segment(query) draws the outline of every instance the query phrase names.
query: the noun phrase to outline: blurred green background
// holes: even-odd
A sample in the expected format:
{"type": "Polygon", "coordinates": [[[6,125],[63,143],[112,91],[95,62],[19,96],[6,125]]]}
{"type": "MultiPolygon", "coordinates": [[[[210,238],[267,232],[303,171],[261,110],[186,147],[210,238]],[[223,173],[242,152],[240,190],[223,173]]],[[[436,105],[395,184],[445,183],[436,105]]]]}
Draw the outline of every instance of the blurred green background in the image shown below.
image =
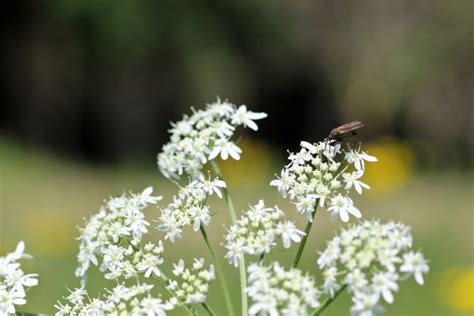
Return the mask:
{"type": "MultiPolygon", "coordinates": [[[[52,304],[66,293],[66,288],[80,284],[74,276],[77,226],[98,209],[106,197],[130,190],[138,191],[151,184],[168,202],[177,189],[160,175],[154,160],[166,138],[170,120],[178,120],[191,106],[200,107],[219,96],[258,111],[266,111],[270,116],[261,123],[259,133],[245,133],[239,143],[244,152],[240,162],[225,162],[222,166],[239,211],[263,198],[268,204],[277,203],[303,227],[304,223],[291,206],[267,185],[285,162],[286,148],[295,149],[301,140],[322,140],[334,126],[358,118],[366,124],[358,137],[379,162],[370,166],[365,179],[373,188],[355,201],[366,218],[397,219],[412,226],[415,243],[430,261],[431,271],[423,288],[406,281],[385,315],[472,315],[474,311],[474,204],[473,159],[474,147],[472,90],[474,78],[472,63],[474,2],[466,0],[398,1],[245,1],[233,2],[203,1],[50,1],[19,0],[7,4],[1,13],[0,94],[0,254],[13,250],[18,240],[26,240],[27,250],[36,258],[23,262],[26,271],[40,273],[40,285],[28,292],[29,302],[21,311],[53,313],[52,304]]],[[[316,254],[340,226],[319,211],[301,267],[316,273],[316,254]]],[[[202,241],[189,230],[177,245],[165,244],[165,259],[169,264],[178,258],[209,257],[202,241]]],[[[216,202],[212,207],[218,211],[209,230],[212,241],[218,248],[228,222],[224,203],[216,202]]],[[[326,311],[326,315],[347,315],[350,302],[346,294],[326,311]]],[[[222,297],[216,281],[210,293],[211,306],[222,313],[222,297]]],[[[99,273],[90,278],[93,294],[107,284],[99,273]]],[[[238,273],[225,264],[233,289],[238,299],[238,273]]],[[[280,251],[273,258],[289,263],[294,253],[280,251]]],[[[148,209],[148,220],[157,218],[160,210],[148,209]]],[[[157,231],[150,238],[163,238],[157,231]]]]}

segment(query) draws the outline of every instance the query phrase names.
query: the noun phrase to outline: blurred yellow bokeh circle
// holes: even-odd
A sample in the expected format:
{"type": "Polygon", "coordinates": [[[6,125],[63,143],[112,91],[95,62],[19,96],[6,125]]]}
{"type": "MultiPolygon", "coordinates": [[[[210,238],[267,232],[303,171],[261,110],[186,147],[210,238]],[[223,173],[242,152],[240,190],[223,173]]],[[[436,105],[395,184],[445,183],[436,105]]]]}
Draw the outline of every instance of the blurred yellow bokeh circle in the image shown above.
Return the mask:
{"type": "Polygon", "coordinates": [[[455,311],[472,315],[474,312],[474,267],[464,268],[459,267],[447,270],[442,274],[439,289],[439,295],[446,305],[455,311]]]}
{"type": "Polygon", "coordinates": [[[384,137],[361,148],[371,155],[377,157],[378,162],[366,164],[366,171],[363,180],[371,186],[371,190],[367,191],[370,194],[388,193],[396,191],[404,186],[414,170],[415,158],[413,151],[408,144],[390,137],[384,137]]]}

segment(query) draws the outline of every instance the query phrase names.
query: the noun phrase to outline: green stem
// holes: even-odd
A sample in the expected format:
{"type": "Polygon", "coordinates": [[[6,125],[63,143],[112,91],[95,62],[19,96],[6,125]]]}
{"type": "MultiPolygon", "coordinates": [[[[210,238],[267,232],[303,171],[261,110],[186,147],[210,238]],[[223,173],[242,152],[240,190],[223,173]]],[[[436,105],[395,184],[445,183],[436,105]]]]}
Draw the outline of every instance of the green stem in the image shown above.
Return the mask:
{"type": "Polygon", "coordinates": [[[305,228],[305,235],[304,235],[300,244],[293,262],[292,267],[296,268],[298,265],[300,260],[306,243],[309,236],[310,231],[315,218],[316,213],[319,200],[316,200],[316,204],[312,213],[312,221],[307,220],[309,221],[308,222],[305,228]]]}
{"type": "MultiPolygon", "coordinates": [[[[234,224],[237,220],[235,211],[231,197],[229,191],[227,187],[225,187],[224,189],[223,187],[224,195],[227,203],[230,219],[231,217],[231,223],[234,224]]],[[[220,170],[217,164],[214,160],[211,160],[211,165],[217,177],[224,181],[224,179],[220,170]]]]}
{"type": "MultiPolygon", "coordinates": [[[[239,260],[239,267],[241,295],[241,302],[242,316],[248,316],[248,308],[247,293],[244,291],[247,287],[247,281],[246,268],[245,257],[243,254],[239,260]]],[[[237,220],[234,206],[228,189],[227,187],[223,189],[231,221],[232,224],[235,224],[237,220]]],[[[217,164],[214,160],[211,160],[211,165],[217,177],[224,181],[225,181],[219,168],[217,164]]]]}
{"type": "Polygon", "coordinates": [[[209,305],[206,305],[208,304],[204,302],[201,304],[208,313],[210,316],[214,316],[216,315],[214,311],[211,309],[209,305]]]}
{"type": "Polygon", "coordinates": [[[206,244],[211,254],[213,260],[216,267],[217,274],[221,284],[222,290],[223,290],[229,316],[233,316],[234,314],[231,298],[229,291],[229,289],[222,268],[218,259],[208,239],[208,235],[204,227],[201,224],[200,229],[206,244]]]}
{"type": "Polygon", "coordinates": [[[337,297],[346,289],[347,285],[345,284],[336,292],[332,298],[330,297],[327,298],[320,307],[311,314],[311,316],[316,316],[321,314],[337,297]]]}

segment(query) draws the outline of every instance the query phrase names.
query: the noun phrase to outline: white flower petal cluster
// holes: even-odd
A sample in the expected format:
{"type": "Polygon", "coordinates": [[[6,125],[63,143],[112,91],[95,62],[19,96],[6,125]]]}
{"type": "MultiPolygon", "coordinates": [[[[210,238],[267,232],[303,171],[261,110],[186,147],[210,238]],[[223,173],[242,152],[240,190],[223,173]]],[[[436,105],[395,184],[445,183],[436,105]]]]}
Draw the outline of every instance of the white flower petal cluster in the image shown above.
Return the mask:
{"type": "Polygon", "coordinates": [[[170,141],[162,147],[162,152],[157,155],[157,162],[160,170],[165,177],[177,179],[184,173],[188,174],[194,179],[202,174],[201,170],[208,160],[212,160],[219,156],[226,161],[230,155],[233,159],[240,160],[241,149],[231,140],[235,130],[239,126],[244,126],[256,131],[258,127],[254,121],[265,118],[267,114],[248,111],[245,105],[237,106],[227,101],[218,100],[215,102],[207,105],[205,109],[201,110],[192,109],[193,112],[191,116],[185,115],[181,121],[172,124],[170,141]]]}
{"type": "Polygon", "coordinates": [[[205,204],[209,195],[215,194],[220,198],[222,198],[221,188],[226,188],[226,183],[218,179],[211,180],[205,179],[202,174],[198,179],[191,182],[187,186],[180,188],[178,195],[173,197],[173,202],[163,209],[159,218],[157,228],[165,233],[165,238],[173,242],[182,237],[182,229],[186,226],[192,226],[194,231],[198,231],[202,225],[209,225],[211,218],[209,207],[205,204]]]}
{"type": "Polygon", "coordinates": [[[228,251],[226,257],[230,263],[237,267],[240,259],[244,254],[253,255],[259,255],[270,252],[272,247],[276,245],[277,238],[281,238],[284,247],[289,248],[292,242],[299,243],[305,233],[297,229],[293,222],[286,220],[284,212],[277,206],[273,207],[266,207],[262,199],[256,205],[252,206],[237,220],[235,224],[230,227],[226,236],[226,242],[225,247],[228,251]]]}
{"type": "Polygon", "coordinates": [[[24,253],[25,245],[23,241],[20,241],[17,246],[15,251],[3,257],[0,257],[0,315],[4,315],[15,314],[16,310],[16,305],[22,305],[26,304],[26,291],[31,287],[36,286],[38,282],[37,278],[39,274],[25,274],[17,261],[21,259],[32,258],[29,254],[24,253]]]}
{"type": "Polygon", "coordinates": [[[323,290],[329,297],[334,297],[336,291],[345,286],[352,295],[353,305],[350,311],[355,315],[371,316],[382,311],[381,302],[383,300],[390,304],[395,300],[393,294],[399,290],[398,282],[410,275],[414,275],[416,282],[421,285],[423,284],[423,274],[428,272],[429,268],[426,261],[421,253],[412,251],[412,236],[410,232],[410,227],[400,223],[390,222],[383,224],[376,220],[371,220],[353,226],[343,231],[329,242],[317,261],[319,268],[323,271],[324,279],[323,290]]]}
{"type": "Polygon", "coordinates": [[[215,275],[214,266],[212,265],[207,269],[205,269],[205,262],[203,258],[198,259],[194,259],[194,262],[191,268],[186,268],[183,260],[181,259],[177,264],[173,264],[173,275],[180,281],[174,280],[170,280],[167,287],[176,297],[179,301],[188,304],[197,304],[205,302],[206,300],[209,287],[209,283],[215,279],[215,275]]]}
{"type": "Polygon", "coordinates": [[[70,290],[70,294],[65,297],[66,303],[59,302],[53,306],[57,309],[56,316],[71,315],[93,315],[97,316],[108,315],[131,315],[164,316],[177,305],[177,301],[174,297],[167,301],[163,301],[160,297],[153,297],[151,294],[152,285],[145,284],[135,285],[128,287],[121,284],[110,290],[105,289],[108,293],[100,298],[91,298],[85,289],[81,288],[70,290]]]}
{"type": "Polygon", "coordinates": [[[143,234],[147,233],[150,224],[145,218],[143,211],[149,204],[155,204],[162,198],[151,196],[153,189],[149,187],[139,194],[124,194],[119,197],[110,198],[106,205],[101,208],[99,212],[91,217],[84,228],[80,228],[81,234],[79,238],[81,241],[79,253],[77,257],[79,265],[76,271],[76,276],[81,277],[85,281],[86,272],[91,264],[100,266],[100,270],[105,273],[106,279],[116,279],[120,277],[130,278],[142,273],[147,277],[153,274],[159,275],[158,266],[164,261],[161,257],[163,246],[160,240],[159,245],[148,244],[142,247],[141,242],[143,234]]]}
{"type": "Polygon", "coordinates": [[[290,163],[284,167],[277,179],[271,181],[270,186],[276,186],[283,198],[288,198],[296,204],[297,211],[306,216],[308,220],[312,222],[315,206],[325,207],[331,214],[332,219],[340,218],[343,222],[348,222],[351,215],[357,218],[361,218],[361,213],[354,205],[352,199],[348,196],[349,190],[353,189],[360,195],[364,189],[371,188],[360,180],[365,170],[365,161],[374,162],[376,158],[358,150],[350,148],[343,150],[340,144],[324,141],[314,144],[302,141],[300,151],[296,153],[290,153],[289,157],[290,163]]]}
{"type": "Polygon", "coordinates": [[[287,271],[277,262],[274,262],[268,266],[264,266],[260,264],[251,264],[248,268],[248,279],[249,285],[246,291],[248,296],[253,302],[249,308],[249,315],[308,315],[314,309],[320,306],[319,298],[320,294],[315,284],[313,277],[307,274],[303,274],[301,270],[293,268],[287,271]]]}

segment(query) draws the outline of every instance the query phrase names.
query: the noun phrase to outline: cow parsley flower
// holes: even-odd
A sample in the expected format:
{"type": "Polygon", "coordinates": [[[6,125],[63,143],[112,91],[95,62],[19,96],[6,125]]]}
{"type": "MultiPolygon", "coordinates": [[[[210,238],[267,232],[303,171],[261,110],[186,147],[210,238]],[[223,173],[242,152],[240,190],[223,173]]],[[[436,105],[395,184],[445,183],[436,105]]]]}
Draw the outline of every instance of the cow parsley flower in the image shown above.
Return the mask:
{"type": "Polygon", "coordinates": [[[0,257],[0,315],[16,314],[16,306],[26,304],[26,291],[32,287],[38,285],[38,279],[37,281],[38,274],[25,274],[17,261],[21,259],[32,258],[29,254],[24,253],[25,245],[23,241],[20,241],[17,246],[14,252],[10,253],[3,257],[0,257]]]}
{"type": "Polygon", "coordinates": [[[171,135],[169,142],[163,146],[162,152],[158,154],[157,159],[158,166],[163,175],[168,178],[179,179],[184,172],[194,179],[198,178],[202,174],[201,170],[208,160],[212,160],[219,156],[226,161],[229,156],[236,160],[240,159],[241,149],[233,142],[232,137],[235,131],[238,126],[248,127],[255,131],[259,128],[254,121],[265,118],[267,114],[248,111],[245,105],[237,106],[227,101],[221,101],[219,98],[217,101],[207,105],[205,109],[201,110],[192,109],[193,113],[190,115],[185,115],[182,120],[176,123],[172,123],[172,127],[169,131],[171,135]]]}
{"type": "Polygon", "coordinates": [[[370,189],[369,185],[360,180],[365,170],[364,161],[376,161],[376,158],[365,153],[351,149],[343,149],[339,143],[332,143],[325,141],[314,144],[302,141],[300,152],[289,154],[290,163],[282,169],[280,176],[270,182],[271,186],[277,187],[278,191],[283,198],[289,198],[296,206],[297,211],[306,217],[311,222],[313,218],[315,207],[326,207],[333,220],[339,218],[344,222],[348,222],[350,215],[360,218],[361,214],[348,196],[349,190],[353,189],[360,195],[364,189],[370,189]]]}
{"type": "Polygon", "coordinates": [[[217,179],[212,180],[203,178],[205,176],[201,176],[196,180],[190,182],[187,186],[180,188],[178,195],[173,197],[173,202],[163,209],[159,218],[157,228],[165,233],[165,239],[170,239],[173,243],[177,239],[181,238],[182,228],[186,226],[192,226],[194,231],[198,231],[202,225],[205,226],[209,225],[211,218],[209,207],[206,205],[207,197],[215,193],[219,198],[222,198],[221,188],[227,187],[224,181],[217,179]]]}
{"type": "Polygon", "coordinates": [[[161,257],[163,246],[161,241],[156,244],[148,244],[142,248],[141,243],[143,234],[147,233],[150,224],[144,217],[143,210],[150,204],[155,204],[162,198],[152,196],[153,189],[149,187],[139,194],[130,193],[117,197],[110,198],[106,205],[101,208],[99,212],[91,217],[84,228],[81,228],[80,247],[78,258],[79,265],[76,271],[76,276],[81,277],[85,283],[86,273],[91,264],[99,266],[107,279],[116,279],[120,277],[130,278],[142,273],[147,277],[160,274],[158,267],[163,261],[161,257]]]}
{"type": "Polygon", "coordinates": [[[178,301],[174,297],[164,302],[161,297],[156,297],[152,296],[151,291],[154,285],[142,284],[135,285],[128,287],[124,284],[120,284],[111,290],[106,289],[106,294],[99,298],[91,298],[86,290],[82,288],[71,290],[69,295],[65,296],[66,303],[58,302],[53,306],[57,309],[56,316],[71,315],[128,315],[165,316],[166,312],[174,309],[177,305],[178,301]]]}
{"type": "Polygon", "coordinates": [[[302,237],[305,233],[297,229],[294,223],[286,220],[284,212],[277,206],[273,208],[265,206],[264,201],[260,200],[256,205],[250,207],[240,218],[235,224],[230,227],[226,236],[226,242],[225,246],[228,250],[226,257],[230,263],[237,267],[240,259],[244,254],[255,255],[260,255],[264,253],[269,253],[272,247],[276,245],[277,238],[281,239],[285,248],[289,248],[292,242],[299,243],[302,237]]]}
{"type": "Polygon", "coordinates": [[[207,270],[204,266],[205,262],[203,258],[198,259],[194,259],[194,262],[191,268],[186,268],[183,260],[179,260],[179,262],[173,265],[173,275],[179,280],[170,280],[167,288],[174,294],[179,301],[188,304],[195,304],[202,303],[206,301],[209,285],[209,283],[215,279],[215,273],[213,264],[207,270]]]}
{"type": "Polygon", "coordinates": [[[412,274],[419,285],[423,284],[423,274],[429,271],[428,265],[420,252],[415,253],[410,250],[412,246],[412,238],[409,227],[401,223],[390,222],[382,225],[378,220],[371,220],[350,227],[328,242],[325,250],[321,252],[316,264],[323,270],[324,281],[323,292],[330,297],[334,297],[336,291],[345,286],[352,295],[353,305],[351,310],[354,315],[374,315],[383,310],[381,306],[382,300],[390,304],[394,302],[394,293],[399,291],[399,282],[412,274]]]}
{"type": "Polygon", "coordinates": [[[248,296],[253,302],[249,308],[249,315],[308,315],[311,310],[320,306],[319,298],[320,294],[311,275],[305,274],[300,270],[293,268],[289,270],[285,270],[278,262],[274,262],[268,266],[264,266],[260,264],[252,264],[247,268],[249,285],[246,290],[248,296]]]}

